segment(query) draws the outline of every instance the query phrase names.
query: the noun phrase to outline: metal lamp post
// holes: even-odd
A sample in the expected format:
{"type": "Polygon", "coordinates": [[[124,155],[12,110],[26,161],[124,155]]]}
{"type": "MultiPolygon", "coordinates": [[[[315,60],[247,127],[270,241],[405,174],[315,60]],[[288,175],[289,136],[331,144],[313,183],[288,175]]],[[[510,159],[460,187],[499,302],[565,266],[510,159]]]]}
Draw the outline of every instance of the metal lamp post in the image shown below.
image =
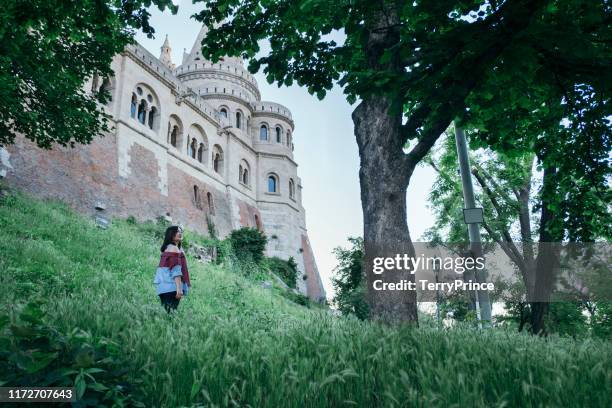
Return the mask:
{"type": "MultiPolygon", "coordinates": [[[[471,175],[469,162],[467,145],[465,135],[463,128],[457,126],[455,120],[455,136],[459,167],[462,182],[464,201],[464,220],[468,226],[468,231],[470,243],[470,250],[475,257],[482,257],[483,254],[479,224],[484,222],[482,208],[477,208],[476,206],[471,175]]],[[[488,292],[483,290],[476,291],[476,309],[480,327],[484,326],[489,327],[491,323],[491,306],[488,292]]],[[[475,276],[476,282],[481,283],[486,282],[486,271],[476,271],[475,276]]]]}

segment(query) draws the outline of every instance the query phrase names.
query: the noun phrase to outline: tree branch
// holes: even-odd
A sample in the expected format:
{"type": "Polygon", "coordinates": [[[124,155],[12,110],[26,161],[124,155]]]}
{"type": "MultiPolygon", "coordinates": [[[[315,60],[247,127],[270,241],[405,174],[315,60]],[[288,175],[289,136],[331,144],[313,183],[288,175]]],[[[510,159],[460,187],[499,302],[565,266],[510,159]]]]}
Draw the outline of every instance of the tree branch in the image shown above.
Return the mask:
{"type": "Polygon", "coordinates": [[[491,227],[488,223],[484,222],[483,227],[491,237],[502,249],[506,254],[515,264],[518,267],[524,282],[527,282],[527,268],[525,263],[521,255],[512,250],[511,246],[508,244],[513,244],[511,243],[505,242],[499,238],[499,237],[491,227]]]}
{"type": "MultiPolygon", "coordinates": [[[[485,192],[486,195],[500,217],[502,216],[503,210],[500,204],[494,194],[485,181],[476,169],[471,172],[475,177],[485,192]]],[[[500,226],[499,231],[502,235],[504,237],[505,241],[508,246],[510,251],[514,254],[516,258],[522,260],[519,262],[523,263],[524,268],[524,261],[520,253],[514,244],[509,232],[508,232],[507,228],[501,228],[500,226]]]]}

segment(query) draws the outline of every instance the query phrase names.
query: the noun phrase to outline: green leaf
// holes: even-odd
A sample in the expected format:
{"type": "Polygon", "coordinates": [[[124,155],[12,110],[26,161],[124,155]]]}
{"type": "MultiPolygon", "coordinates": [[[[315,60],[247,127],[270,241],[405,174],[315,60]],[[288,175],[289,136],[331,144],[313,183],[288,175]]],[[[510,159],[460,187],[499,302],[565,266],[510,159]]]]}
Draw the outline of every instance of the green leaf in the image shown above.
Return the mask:
{"type": "Polygon", "coordinates": [[[76,377],[76,379],[74,385],[76,393],[76,396],[77,400],[82,398],[84,394],[87,387],[87,384],[85,380],[84,375],[80,374],[76,377]]]}
{"type": "Polygon", "coordinates": [[[10,321],[9,317],[5,315],[1,315],[3,316],[0,316],[0,331],[2,331],[10,321]]]}
{"type": "Polygon", "coordinates": [[[190,395],[190,399],[192,400],[195,398],[199,391],[201,387],[201,383],[199,382],[194,381],[194,382],[192,385],[190,395]]]}
{"type": "Polygon", "coordinates": [[[44,356],[38,358],[33,362],[26,367],[26,371],[30,374],[32,374],[41,370],[46,367],[58,357],[58,352],[54,353],[48,354],[46,352],[44,356]]]}
{"type": "Polygon", "coordinates": [[[102,392],[108,390],[109,390],[109,388],[101,383],[96,382],[94,383],[90,383],[88,386],[88,388],[98,392],[102,392]]]}

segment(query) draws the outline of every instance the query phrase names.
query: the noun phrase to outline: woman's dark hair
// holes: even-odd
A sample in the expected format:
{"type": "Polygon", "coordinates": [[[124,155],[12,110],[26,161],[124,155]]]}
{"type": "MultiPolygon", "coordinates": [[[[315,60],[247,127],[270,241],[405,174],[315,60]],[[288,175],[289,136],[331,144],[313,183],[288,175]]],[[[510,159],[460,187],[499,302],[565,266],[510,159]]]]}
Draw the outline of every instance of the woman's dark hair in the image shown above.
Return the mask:
{"type": "MultiPolygon", "coordinates": [[[[166,229],[165,235],[163,243],[161,247],[161,252],[163,252],[166,250],[167,246],[174,243],[173,239],[177,232],[179,232],[179,227],[177,226],[171,226],[166,229]]],[[[177,247],[181,248],[181,242],[179,242],[177,247]]]]}

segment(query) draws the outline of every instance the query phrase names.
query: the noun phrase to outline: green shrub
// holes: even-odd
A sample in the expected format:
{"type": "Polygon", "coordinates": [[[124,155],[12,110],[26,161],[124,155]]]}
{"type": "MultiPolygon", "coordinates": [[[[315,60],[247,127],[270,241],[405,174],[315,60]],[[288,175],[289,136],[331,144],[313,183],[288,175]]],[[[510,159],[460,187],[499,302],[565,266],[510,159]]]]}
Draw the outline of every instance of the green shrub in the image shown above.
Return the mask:
{"type": "Polygon", "coordinates": [[[232,245],[228,238],[224,240],[218,240],[216,244],[217,252],[216,264],[218,265],[223,263],[227,261],[232,255],[233,257],[232,245]]]}
{"type": "Polygon", "coordinates": [[[74,328],[68,333],[62,333],[56,328],[43,321],[45,314],[41,309],[42,301],[31,301],[26,305],[12,306],[13,310],[18,309],[17,313],[3,314],[0,320],[0,360],[1,384],[5,386],[20,387],[73,387],[77,399],[76,406],[146,406],[129,394],[136,390],[141,381],[132,378],[129,383],[128,370],[117,354],[118,345],[109,339],[92,337],[89,332],[74,328]]]}
{"type": "MultiPolygon", "coordinates": [[[[148,220],[141,223],[134,224],[138,232],[147,237],[151,240],[159,243],[159,247],[163,241],[166,228],[168,228],[161,221],[157,221],[148,220]]],[[[127,225],[130,225],[129,221],[127,225]]]]}
{"type": "Polygon", "coordinates": [[[252,261],[256,263],[260,263],[264,257],[264,253],[267,242],[267,237],[262,232],[255,228],[244,227],[232,231],[229,237],[233,251],[237,258],[242,261],[252,261]]]}
{"type": "Polygon", "coordinates": [[[217,241],[218,237],[216,227],[212,218],[208,215],[207,214],[206,218],[208,233],[210,238],[217,241]]]}
{"type": "Polygon", "coordinates": [[[334,269],[334,275],[331,280],[336,293],[333,301],[340,312],[345,315],[354,314],[360,319],[364,320],[368,318],[369,314],[369,308],[366,298],[367,291],[363,273],[363,263],[364,245],[362,237],[349,237],[348,240],[351,245],[349,248],[338,247],[334,248],[333,252],[337,259],[338,264],[334,269]]]}
{"type": "Polygon", "coordinates": [[[296,288],[297,272],[297,265],[294,258],[290,257],[287,261],[280,258],[276,257],[267,258],[267,262],[268,266],[271,271],[282,279],[290,288],[296,288]]]}
{"type": "Polygon", "coordinates": [[[306,296],[300,293],[296,293],[290,290],[283,290],[280,292],[282,296],[295,303],[299,305],[304,306],[310,309],[311,303],[310,299],[306,296]]]}

